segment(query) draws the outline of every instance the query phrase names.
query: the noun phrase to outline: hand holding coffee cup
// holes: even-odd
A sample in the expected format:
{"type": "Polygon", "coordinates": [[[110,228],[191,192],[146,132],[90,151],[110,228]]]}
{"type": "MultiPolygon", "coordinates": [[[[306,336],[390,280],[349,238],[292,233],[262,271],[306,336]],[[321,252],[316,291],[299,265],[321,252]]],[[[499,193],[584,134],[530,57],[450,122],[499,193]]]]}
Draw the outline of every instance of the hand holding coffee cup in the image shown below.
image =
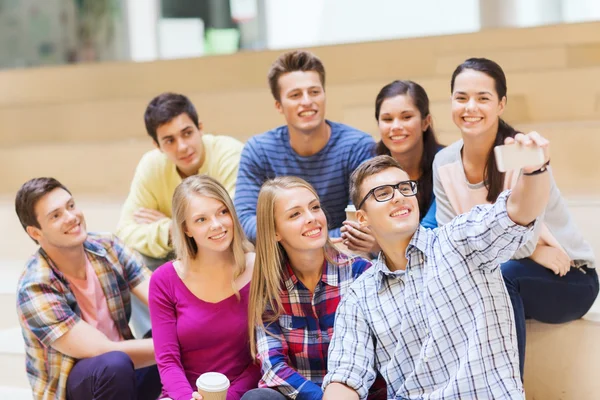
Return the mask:
{"type": "MultiPolygon", "coordinates": [[[[210,372],[200,375],[196,382],[198,393],[203,400],[226,400],[228,389],[230,385],[228,378],[223,374],[215,372],[210,372]]],[[[193,398],[197,400],[197,397],[193,398]]]]}
{"type": "Polygon", "coordinates": [[[350,204],[346,207],[345,211],[346,215],[346,220],[349,221],[356,221],[356,209],[354,205],[350,204]]]}

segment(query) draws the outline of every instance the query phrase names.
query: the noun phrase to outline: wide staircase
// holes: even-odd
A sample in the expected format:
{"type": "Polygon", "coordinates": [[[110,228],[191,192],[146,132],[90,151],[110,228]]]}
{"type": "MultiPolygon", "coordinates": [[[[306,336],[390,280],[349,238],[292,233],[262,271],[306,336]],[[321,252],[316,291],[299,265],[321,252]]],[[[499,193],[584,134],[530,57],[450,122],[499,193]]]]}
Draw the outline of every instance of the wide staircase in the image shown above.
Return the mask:
{"type": "MultiPolygon", "coordinates": [[[[24,370],[24,350],[15,310],[17,278],[35,246],[20,227],[14,212],[14,193],[25,180],[35,176],[55,176],[72,190],[86,216],[89,230],[113,231],[137,161],[153,145],[144,132],[143,112],[150,98],[163,91],[186,93],[195,104],[207,132],[233,136],[243,140],[284,122],[275,109],[265,80],[268,67],[280,52],[267,51],[226,56],[135,64],[125,63],[56,67],[33,70],[0,71],[0,217],[4,227],[0,232],[0,399],[31,399],[24,370]]],[[[322,47],[311,49],[324,60],[327,71],[327,118],[351,124],[378,137],[374,115],[374,99],[381,86],[395,79],[412,79],[422,84],[430,96],[435,127],[442,142],[448,144],[459,136],[450,118],[450,74],[459,63],[471,56],[489,57],[504,67],[508,80],[508,104],[504,119],[524,131],[537,130],[551,140],[553,173],[579,227],[600,255],[600,169],[597,164],[600,151],[600,22],[524,29],[491,30],[478,33],[322,47]]],[[[600,301],[582,320],[557,326],[529,322],[525,383],[528,400],[592,400],[600,398],[600,301]]]]}

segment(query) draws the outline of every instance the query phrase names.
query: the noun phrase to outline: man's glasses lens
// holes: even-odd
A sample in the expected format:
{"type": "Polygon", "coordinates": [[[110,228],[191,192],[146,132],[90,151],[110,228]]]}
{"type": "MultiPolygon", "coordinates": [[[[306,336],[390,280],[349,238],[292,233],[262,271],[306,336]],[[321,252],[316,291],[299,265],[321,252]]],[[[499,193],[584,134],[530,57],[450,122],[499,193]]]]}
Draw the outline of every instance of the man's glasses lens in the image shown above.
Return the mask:
{"type": "MultiPolygon", "coordinates": [[[[388,200],[392,198],[394,193],[394,185],[386,185],[378,188],[372,193],[377,201],[384,201],[388,200]]],[[[408,197],[416,195],[416,185],[412,182],[403,182],[398,185],[398,189],[403,196],[408,197]]]]}

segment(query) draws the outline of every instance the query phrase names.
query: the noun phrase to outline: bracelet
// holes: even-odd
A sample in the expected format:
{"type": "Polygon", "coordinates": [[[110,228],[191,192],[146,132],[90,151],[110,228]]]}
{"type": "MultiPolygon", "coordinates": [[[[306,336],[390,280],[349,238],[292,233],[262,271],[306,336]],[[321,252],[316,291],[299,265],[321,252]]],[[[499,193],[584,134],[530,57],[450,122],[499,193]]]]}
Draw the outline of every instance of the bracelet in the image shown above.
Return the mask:
{"type": "Polygon", "coordinates": [[[550,160],[548,160],[544,165],[537,170],[527,173],[523,172],[522,174],[526,176],[532,176],[540,174],[546,172],[550,164],[550,160]]]}

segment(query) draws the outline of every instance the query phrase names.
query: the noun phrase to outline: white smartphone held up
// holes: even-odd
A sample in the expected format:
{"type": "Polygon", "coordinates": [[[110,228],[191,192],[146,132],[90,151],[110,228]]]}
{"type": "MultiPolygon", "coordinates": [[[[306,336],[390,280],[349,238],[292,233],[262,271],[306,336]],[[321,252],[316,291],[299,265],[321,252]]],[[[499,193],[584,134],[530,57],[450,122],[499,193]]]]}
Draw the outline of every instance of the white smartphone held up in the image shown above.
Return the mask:
{"type": "Polygon", "coordinates": [[[525,146],[518,144],[511,144],[509,145],[501,145],[494,148],[496,163],[497,167],[500,172],[505,172],[511,170],[517,170],[524,167],[540,165],[544,163],[544,156],[543,149],[539,147],[525,146]]]}

